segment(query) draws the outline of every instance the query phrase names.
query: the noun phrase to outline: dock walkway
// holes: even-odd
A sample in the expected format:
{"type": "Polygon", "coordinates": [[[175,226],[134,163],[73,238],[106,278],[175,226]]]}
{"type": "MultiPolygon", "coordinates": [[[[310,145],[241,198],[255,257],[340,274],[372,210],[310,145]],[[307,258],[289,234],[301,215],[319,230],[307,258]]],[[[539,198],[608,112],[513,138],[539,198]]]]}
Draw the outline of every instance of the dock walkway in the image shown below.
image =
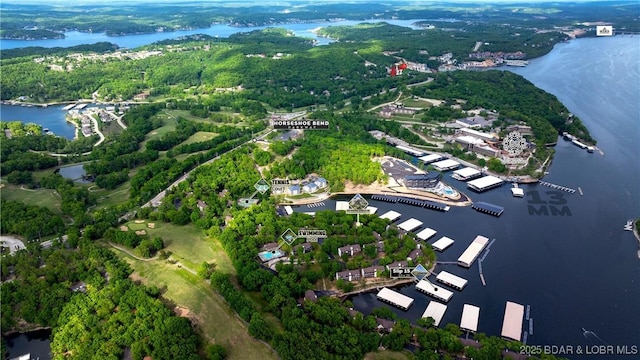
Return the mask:
{"type": "Polygon", "coordinates": [[[539,181],[540,184],[544,186],[551,187],[551,188],[567,192],[571,193],[575,193],[576,190],[571,188],[566,187],[551,183],[544,181],[539,181]]]}

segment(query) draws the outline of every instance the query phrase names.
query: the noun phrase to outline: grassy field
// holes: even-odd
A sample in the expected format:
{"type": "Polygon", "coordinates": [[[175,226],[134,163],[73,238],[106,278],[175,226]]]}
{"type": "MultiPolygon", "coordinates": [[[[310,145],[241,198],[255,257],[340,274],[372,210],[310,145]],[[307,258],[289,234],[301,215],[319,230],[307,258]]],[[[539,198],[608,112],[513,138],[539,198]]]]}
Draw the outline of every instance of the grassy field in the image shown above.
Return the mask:
{"type": "Polygon", "coordinates": [[[49,208],[52,211],[57,214],[62,214],[61,209],[61,199],[55,190],[49,189],[36,189],[38,190],[23,189],[19,186],[9,184],[3,181],[0,193],[1,198],[5,200],[16,201],[31,205],[35,205],[49,208]]]}
{"type": "Polygon", "coordinates": [[[191,136],[181,144],[188,144],[192,143],[201,142],[213,139],[214,137],[218,135],[217,133],[209,132],[197,132],[191,136]]]}
{"type": "Polygon", "coordinates": [[[216,271],[232,274],[236,273],[228,257],[217,240],[206,237],[201,230],[192,225],[178,226],[154,221],[154,230],[148,227],[148,221],[138,223],[134,221],[127,224],[130,230],[145,230],[152,236],[162,236],[168,251],[172,251],[172,259],[178,260],[184,266],[179,267],[164,260],[156,259],[148,261],[137,260],[115,249],[112,250],[122,259],[131,265],[134,271],[131,277],[147,285],[153,285],[166,290],[162,296],[175,303],[181,315],[189,318],[197,325],[203,337],[211,343],[222,344],[227,350],[228,354],[227,359],[273,359],[277,358],[266,345],[254,339],[248,335],[247,325],[231,310],[222,297],[213,290],[208,282],[201,279],[186,269],[195,270],[198,264],[204,261],[217,263],[216,271]]]}
{"type": "Polygon", "coordinates": [[[146,143],[147,142],[152,139],[157,139],[167,133],[175,130],[177,126],[177,121],[176,117],[170,115],[164,114],[160,114],[157,116],[163,120],[163,126],[153,130],[147,134],[144,141],[140,145],[140,149],[144,151],[146,143]]]}

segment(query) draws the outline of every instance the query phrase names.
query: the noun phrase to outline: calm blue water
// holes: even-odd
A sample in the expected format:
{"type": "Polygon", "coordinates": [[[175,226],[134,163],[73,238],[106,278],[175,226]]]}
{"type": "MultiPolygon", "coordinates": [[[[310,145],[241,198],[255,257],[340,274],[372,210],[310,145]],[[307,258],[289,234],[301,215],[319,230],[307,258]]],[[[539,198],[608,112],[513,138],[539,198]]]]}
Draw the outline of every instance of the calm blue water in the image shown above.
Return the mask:
{"type": "Polygon", "coordinates": [[[65,105],[60,105],[50,106],[46,108],[36,106],[32,107],[27,107],[12,105],[6,105],[2,104],[0,107],[0,121],[6,122],[13,121],[21,121],[25,123],[35,123],[42,126],[43,128],[47,128],[56,135],[64,137],[68,139],[73,139],[75,135],[75,127],[70,123],[65,120],[66,111],[62,110],[65,105]]]}
{"type": "MultiPolygon", "coordinates": [[[[150,44],[158,41],[196,34],[203,34],[225,38],[233,34],[240,32],[248,32],[263,29],[269,27],[276,27],[285,28],[294,32],[296,36],[312,38],[318,41],[318,44],[323,45],[332,42],[332,40],[316,36],[311,30],[319,27],[323,27],[343,25],[355,25],[363,21],[356,21],[346,20],[335,22],[325,22],[290,24],[286,24],[270,26],[246,27],[234,27],[219,24],[203,29],[188,30],[171,32],[161,32],[149,34],[119,36],[113,37],[108,36],[104,33],[87,33],[75,31],[65,32],[65,39],[29,40],[0,40],[0,49],[9,49],[33,46],[46,47],[66,47],[84,44],[91,44],[104,41],[114,43],[121,47],[132,49],[141,46],[150,44]]],[[[421,20],[383,20],[386,22],[396,25],[415,28],[412,23],[421,20]]],[[[371,22],[380,22],[378,19],[371,22]]]]}
{"type": "MultiPolygon", "coordinates": [[[[478,233],[496,240],[482,266],[487,286],[481,285],[477,262],[469,269],[453,266],[439,266],[435,271],[446,270],[469,280],[468,286],[461,292],[455,292],[442,323],[460,323],[463,303],[480,306],[479,331],[499,336],[506,300],[531,305],[531,315],[534,319],[534,335],[528,337],[528,344],[585,346],[600,345],[640,345],[640,260],[637,255],[638,245],[631,232],[621,230],[627,219],[638,217],[640,210],[640,45],[637,37],[615,37],[582,39],[560,44],[548,55],[530,62],[528,67],[514,70],[538,86],[553,94],[585,122],[605,155],[590,154],[563,140],[559,141],[547,181],[574,188],[581,187],[585,195],[563,193],[538,185],[523,186],[527,195],[524,199],[511,197],[509,185],[481,194],[471,193],[471,199],[491,202],[504,207],[505,213],[499,218],[475,212],[469,208],[453,208],[447,214],[400,205],[372,202],[382,212],[392,208],[404,215],[401,219],[417,218],[438,232],[433,240],[445,235],[457,241],[438,258],[444,261],[455,261],[478,233]],[[583,334],[582,327],[596,334],[583,334]],[[534,211],[530,212],[527,205],[534,206],[534,211]]],[[[400,316],[413,320],[421,316],[430,299],[410,285],[399,290],[417,300],[407,313],[393,308],[400,316]]],[[[365,294],[352,298],[356,309],[368,313],[376,306],[388,306],[375,299],[375,294],[365,294]]],[[[567,355],[572,359],[626,358],[619,355],[567,355]]],[[[451,184],[464,191],[465,185],[447,176],[451,184]]]]}

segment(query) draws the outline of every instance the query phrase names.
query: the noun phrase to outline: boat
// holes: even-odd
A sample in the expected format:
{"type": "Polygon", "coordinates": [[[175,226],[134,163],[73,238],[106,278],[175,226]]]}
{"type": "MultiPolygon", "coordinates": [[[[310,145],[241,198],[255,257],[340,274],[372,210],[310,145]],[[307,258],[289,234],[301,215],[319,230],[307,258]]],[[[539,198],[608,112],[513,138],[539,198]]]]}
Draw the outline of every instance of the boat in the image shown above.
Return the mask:
{"type": "Polygon", "coordinates": [[[624,230],[627,231],[632,231],[633,229],[633,220],[628,220],[625,226],[624,225],[624,230]]]}
{"type": "Polygon", "coordinates": [[[511,189],[512,195],[515,197],[524,197],[524,190],[521,188],[519,188],[517,183],[515,182],[514,181],[513,186],[511,189]]]}
{"type": "Polygon", "coordinates": [[[587,148],[587,152],[590,153],[594,153],[594,147],[592,146],[588,146],[587,148]]]}

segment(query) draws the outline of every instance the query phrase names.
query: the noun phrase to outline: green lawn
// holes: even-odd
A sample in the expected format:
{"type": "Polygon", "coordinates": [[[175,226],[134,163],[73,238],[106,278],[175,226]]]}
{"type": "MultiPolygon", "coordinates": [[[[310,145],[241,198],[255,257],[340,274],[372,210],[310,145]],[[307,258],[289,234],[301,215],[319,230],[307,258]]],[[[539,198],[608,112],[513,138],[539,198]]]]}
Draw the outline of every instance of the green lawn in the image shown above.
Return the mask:
{"type": "Polygon", "coordinates": [[[182,144],[188,144],[192,143],[201,142],[213,139],[214,137],[218,135],[217,133],[209,132],[196,132],[196,133],[189,137],[188,139],[181,143],[182,144]]]}
{"type": "Polygon", "coordinates": [[[144,151],[146,143],[147,142],[152,139],[157,139],[167,133],[175,130],[177,126],[177,118],[173,116],[168,116],[164,114],[157,115],[163,120],[163,126],[153,130],[147,134],[144,141],[140,145],[140,149],[144,151]]]}
{"type": "MultiPolygon", "coordinates": [[[[164,260],[156,259],[149,261],[139,261],[113,248],[118,256],[128,262],[134,270],[131,277],[147,285],[153,285],[166,290],[162,296],[172,301],[179,307],[189,311],[188,317],[197,325],[204,338],[213,343],[221,344],[228,350],[228,359],[272,359],[276,358],[267,346],[249,336],[247,330],[247,325],[231,310],[222,297],[211,288],[210,284],[185,269],[196,270],[199,264],[204,261],[216,263],[216,271],[235,275],[235,270],[229,258],[217,240],[206,236],[203,231],[192,225],[178,226],[163,222],[138,220],[126,223],[130,231],[145,230],[151,236],[161,236],[165,243],[166,249],[172,252],[171,258],[180,262],[184,267],[179,268],[176,264],[171,264],[164,260]],[[153,229],[148,227],[149,221],[155,225],[153,229]]],[[[267,321],[278,328],[279,323],[276,318],[266,317],[267,321]]]]}
{"type": "Polygon", "coordinates": [[[52,211],[57,214],[62,214],[61,209],[61,199],[55,190],[49,189],[36,189],[38,190],[23,189],[19,186],[9,184],[3,181],[3,186],[0,190],[0,195],[2,199],[21,202],[30,205],[35,205],[49,208],[52,211]]]}
{"type": "Polygon", "coordinates": [[[276,359],[276,357],[267,346],[249,336],[246,324],[241,320],[237,316],[220,295],[215,292],[208,283],[187,271],[162,260],[144,261],[138,261],[114,249],[118,256],[128,262],[134,270],[131,277],[147,285],[153,285],[166,290],[163,294],[164,298],[169,299],[182,309],[188,309],[188,314],[182,313],[196,324],[204,339],[210,342],[223,345],[227,351],[227,359],[276,359]]]}

